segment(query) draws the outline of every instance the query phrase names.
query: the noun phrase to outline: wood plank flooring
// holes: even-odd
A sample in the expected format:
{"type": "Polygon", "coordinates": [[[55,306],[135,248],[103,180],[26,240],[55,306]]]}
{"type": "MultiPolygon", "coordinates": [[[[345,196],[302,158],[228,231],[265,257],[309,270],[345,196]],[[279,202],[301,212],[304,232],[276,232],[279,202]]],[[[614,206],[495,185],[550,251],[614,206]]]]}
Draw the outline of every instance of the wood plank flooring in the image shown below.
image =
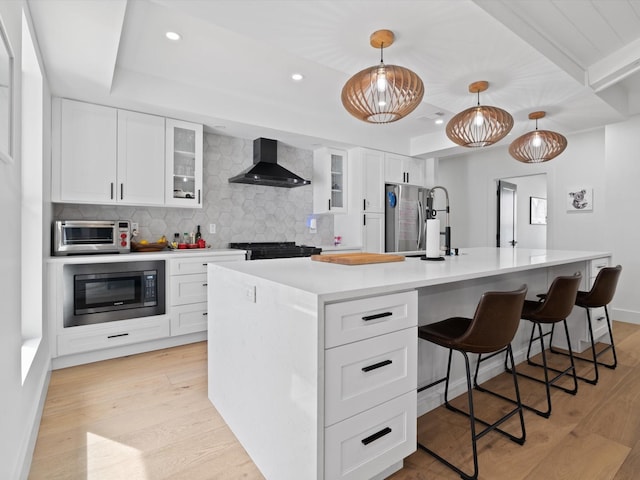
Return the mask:
{"type": "MultiPolygon", "coordinates": [[[[209,480],[259,479],[263,477],[207,398],[206,342],[194,344],[54,371],[52,374],[29,479],[100,480],[104,479],[151,480],[170,479],[209,480]]],[[[580,381],[578,395],[572,396],[560,391],[552,392],[552,417],[545,419],[529,411],[525,413],[527,440],[522,447],[493,432],[479,440],[480,479],[487,480],[606,480],[640,479],[640,326],[615,322],[614,327],[619,364],[617,370],[601,369],[599,383],[595,387],[580,381]]],[[[469,469],[471,456],[467,419],[439,407],[418,419],[418,435],[421,442],[469,469]]],[[[392,476],[393,480],[459,479],[457,475],[423,452],[418,451],[406,459],[404,468],[392,476]]],[[[487,420],[497,417],[509,405],[489,395],[476,393],[476,414],[487,420]]],[[[543,386],[522,379],[520,383],[524,402],[543,407],[543,386]]],[[[510,393],[510,377],[502,375],[490,381],[492,388],[510,393]]],[[[518,425],[511,419],[503,428],[514,430],[518,425]]],[[[590,367],[580,361],[580,372],[588,374],[590,367]]]]}

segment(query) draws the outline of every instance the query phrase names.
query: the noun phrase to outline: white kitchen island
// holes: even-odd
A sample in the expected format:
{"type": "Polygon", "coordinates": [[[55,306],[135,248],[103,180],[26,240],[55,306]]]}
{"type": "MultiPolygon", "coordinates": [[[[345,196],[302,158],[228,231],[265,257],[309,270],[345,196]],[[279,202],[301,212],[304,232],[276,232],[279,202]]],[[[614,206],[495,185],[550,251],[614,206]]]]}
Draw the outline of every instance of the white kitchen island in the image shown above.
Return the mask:
{"type": "MultiPolygon", "coordinates": [[[[596,269],[609,264],[609,252],[558,251],[518,249],[472,248],[438,263],[409,257],[403,262],[348,266],[319,262],[304,258],[212,264],[208,265],[208,396],[267,480],[384,478],[402,467],[402,459],[416,449],[416,417],[441,403],[441,392],[435,388],[417,395],[416,388],[444,375],[445,350],[417,340],[417,326],[455,315],[472,316],[481,294],[486,291],[515,289],[525,282],[529,288],[528,299],[546,290],[555,276],[583,272],[583,289],[596,269]]],[[[581,312],[573,312],[571,322],[572,344],[586,341],[586,327],[581,312]]],[[[521,359],[530,332],[521,328],[514,341],[514,354],[521,359]]],[[[499,358],[481,369],[481,381],[502,371],[499,358]]],[[[461,368],[455,371],[452,394],[463,391],[461,368]]]]}

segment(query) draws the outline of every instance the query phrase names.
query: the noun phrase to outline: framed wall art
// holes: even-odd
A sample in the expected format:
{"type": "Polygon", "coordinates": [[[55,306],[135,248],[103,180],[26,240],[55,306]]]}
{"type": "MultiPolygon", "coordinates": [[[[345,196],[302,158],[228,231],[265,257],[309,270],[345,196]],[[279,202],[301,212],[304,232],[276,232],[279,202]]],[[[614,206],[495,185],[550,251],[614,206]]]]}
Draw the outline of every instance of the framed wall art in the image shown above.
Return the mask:
{"type": "Polygon", "coordinates": [[[568,189],[566,199],[567,211],[582,212],[589,212],[593,210],[593,189],[589,187],[580,187],[573,189],[568,189]]]}
{"type": "Polygon", "coordinates": [[[547,225],[547,202],[546,198],[534,197],[530,197],[530,225],[547,225]]]}

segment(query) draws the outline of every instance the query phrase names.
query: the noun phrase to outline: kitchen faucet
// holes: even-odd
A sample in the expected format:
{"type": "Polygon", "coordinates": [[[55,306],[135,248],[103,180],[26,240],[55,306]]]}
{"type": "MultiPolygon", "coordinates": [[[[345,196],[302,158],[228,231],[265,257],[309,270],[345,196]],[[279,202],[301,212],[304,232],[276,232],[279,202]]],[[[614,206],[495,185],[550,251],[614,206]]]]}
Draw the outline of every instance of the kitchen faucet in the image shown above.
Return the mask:
{"type": "Polygon", "coordinates": [[[426,219],[435,219],[438,211],[444,211],[442,210],[434,210],[433,208],[434,190],[438,189],[442,190],[445,194],[446,205],[445,212],[445,228],[444,232],[440,232],[440,234],[445,236],[445,255],[451,255],[451,235],[450,220],[449,216],[450,214],[449,197],[448,192],[444,186],[435,186],[427,190],[427,204],[426,219]]]}

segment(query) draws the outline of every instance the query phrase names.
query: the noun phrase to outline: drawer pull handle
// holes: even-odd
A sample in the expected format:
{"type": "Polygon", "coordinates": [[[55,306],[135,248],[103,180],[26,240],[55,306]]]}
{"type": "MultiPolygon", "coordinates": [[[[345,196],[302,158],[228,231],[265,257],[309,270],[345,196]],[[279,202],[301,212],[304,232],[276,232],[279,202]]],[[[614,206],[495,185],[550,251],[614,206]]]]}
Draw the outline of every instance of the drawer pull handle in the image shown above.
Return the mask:
{"type": "Polygon", "coordinates": [[[206,283],[204,283],[201,285],[206,287],[208,284],[206,283]]]}
{"type": "Polygon", "coordinates": [[[384,312],[382,313],[365,316],[361,317],[363,321],[368,321],[386,317],[391,316],[394,314],[391,312],[384,312]]]}
{"type": "Polygon", "coordinates": [[[208,312],[203,312],[202,314],[203,316],[207,316],[208,314],[208,312]]]}
{"type": "Polygon", "coordinates": [[[361,440],[361,441],[365,446],[371,443],[392,432],[392,428],[386,427],[385,428],[376,433],[375,433],[368,437],[361,440]]]}
{"type": "Polygon", "coordinates": [[[108,339],[122,337],[127,336],[130,334],[128,333],[122,333],[120,334],[110,335],[107,337],[108,339]]]}
{"type": "Polygon", "coordinates": [[[204,263],[201,265],[206,267],[207,265],[207,263],[204,263]]]}
{"type": "Polygon", "coordinates": [[[368,372],[388,365],[392,364],[392,360],[387,359],[387,360],[382,361],[375,364],[364,367],[361,370],[364,372],[368,372]]]}
{"type": "Polygon", "coordinates": [[[599,316],[601,317],[597,317],[596,321],[600,322],[601,321],[605,320],[605,316],[599,316]]]}

